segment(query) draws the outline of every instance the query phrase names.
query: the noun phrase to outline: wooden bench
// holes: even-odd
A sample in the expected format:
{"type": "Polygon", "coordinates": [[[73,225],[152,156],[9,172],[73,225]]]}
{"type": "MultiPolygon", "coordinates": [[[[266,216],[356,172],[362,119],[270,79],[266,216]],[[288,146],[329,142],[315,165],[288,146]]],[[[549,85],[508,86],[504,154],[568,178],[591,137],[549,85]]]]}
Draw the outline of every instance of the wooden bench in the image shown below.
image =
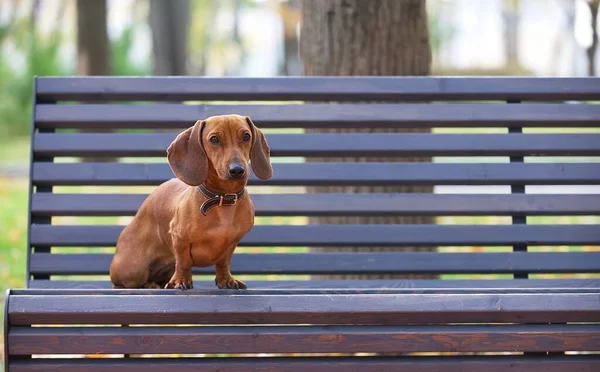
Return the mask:
{"type": "Polygon", "coordinates": [[[5,371],[251,371],[600,371],[600,194],[600,104],[600,78],[423,78],[403,77],[275,78],[124,78],[120,77],[48,78],[35,80],[26,289],[8,290],[5,306],[5,371]],[[248,291],[216,290],[213,268],[195,269],[195,290],[111,290],[107,277],[112,248],[122,228],[152,188],[173,176],[165,160],[165,149],[178,132],[204,117],[228,113],[248,115],[265,132],[272,151],[275,176],[266,183],[250,178],[250,193],[256,207],[258,225],[246,236],[233,258],[232,272],[249,285],[248,291]],[[433,225],[303,224],[306,216],[476,216],[484,219],[433,225]],[[356,186],[437,185],[436,194],[388,194],[304,193],[305,186],[356,186]],[[376,162],[293,162],[299,158],[337,158],[342,157],[398,157],[437,156],[442,161],[418,163],[376,162]],[[305,128],[388,128],[437,127],[435,133],[302,133],[305,128]],[[327,279],[323,275],[436,274],[433,279],[327,279]],[[385,252],[316,252],[297,247],[399,247],[385,252]],[[408,247],[440,247],[436,252],[402,251],[408,247]],[[79,357],[108,353],[112,358],[79,357]],[[472,157],[463,163],[446,157],[472,157]],[[494,129],[493,134],[472,128],[494,129]],[[64,353],[60,359],[44,357],[64,353]],[[76,161],[93,157],[94,162],[76,161]]]}

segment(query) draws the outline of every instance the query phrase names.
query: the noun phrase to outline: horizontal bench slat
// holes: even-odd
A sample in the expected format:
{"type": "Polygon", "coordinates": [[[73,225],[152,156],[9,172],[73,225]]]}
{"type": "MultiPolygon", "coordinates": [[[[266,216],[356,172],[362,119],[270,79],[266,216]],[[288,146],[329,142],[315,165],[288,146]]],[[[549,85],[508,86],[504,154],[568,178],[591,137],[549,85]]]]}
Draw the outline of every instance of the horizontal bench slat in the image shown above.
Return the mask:
{"type": "MultiPolygon", "coordinates": [[[[415,252],[337,253],[235,253],[232,262],[231,271],[237,275],[256,274],[386,274],[409,273],[558,273],[585,273],[600,272],[600,252],[545,252],[527,253],[523,252],[505,253],[441,253],[415,252]]],[[[60,254],[32,253],[30,260],[30,274],[67,275],[104,275],[108,273],[113,254],[60,254]]],[[[195,274],[214,274],[214,267],[192,269],[195,274]]]]}
{"type": "MultiPolygon", "coordinates": [[[[361,134],[338,133],[334,134],[266,134],[272,156],[330,157],[335,156],[371,156],[384,157],[425,155],[430,156],[473,156],[582,155],[591,156],[600,154],[600,134],[417,134],[413,133],[361,134]]],[[[112,133],[108,134],[104,133],[38,133],[34,135],[33,149],[35,155],[52,157],[65,156],[110,156],[165,157],[167,148],[178,133],[112,133]]]]}
{"type": "MultiPolygon", "coordinates": [[[[567,287],[555,287],[551,285],[572,281],[561,279],[555,280],[541,279],[530,279],[535,283],[541,282],[552,284],[548,286],[537,285],[521,288],[517,286],[503,287],[487,287],[475,288],[471,286],[467,287],[430,287],[416,288],[378,287],[374,285],[370,288],[330,288],[326,289],[294,287],[295,288],[260,287],[242,291],[231,289],[219,289],[214,285],[212,289],[205,286],[206,280],[200,282],[201,286],[184,291],[176,289],[128,289],[84,288],[42,289],[38,288],[10,289],[10,295],[68,295],[72,296],[79,295],[137,295],[135,294],[169,296],[176,295],[187,296],[190,292],[201,295],[213,295],[234,294],[238,296],[249,295],[299,295],[342,294],[352,295],[357,294],[469,294],[517,293],[521,294],[536,293],[552,294],[557,293],[595,293],[600,294],[600,287],[581,286],[567,287]]],[[[524,279],[511,280],[503,279],[501,280],[487,280],[487,282],[507,282],[522,283],[524,279]]],[[[425,279],[426,282],[466,282],[463,280],[433,280],[425,279]]],[[[367,279],[363,282],[372,283],[388,282],[391,280],[367,279]]],[[[310,280],[310,283],[323,282],[323,280],[310,280]]],[[[356,282],[356,280],[341,280],[350,283],[356,282]]],[[[299,281],[278,281],[286,283],[297,282],[299,281]]],[[[340,282],[340,280],[324,280],[327,281],[340,282]]],[[[407,280],[395,280],[395,282],[404,282],[407,280]]],[[[476,284],[482,280],[475,280],[476,284]]]]}
{"type": "Polygon", "coordinates": [[[334,324],[369,325],[380,324],[393,325],[447,323],[546,323],[600,322],[600,303],[598,293],[514,294],[374,294],[279,295],[209,296],[191,293],[187,296],[171,296],[167,302],[163,296],[141,295],[103,295],[101,302],[96,295],[60,295],[10,296],[8,304],[9,323],[14,326],[37,324],[269,324],[334,324]]]}
{"type": "MultiPolygon", "coordinates": [[[[493,280],[483,279],[455,280],[421,279],[393,279],[385,280],[359,279],[357,280],[272,280],[268,281],[258,280],[249,280],[244,282],[249,285],[250,291],[280,289],[286,290],[295,289],[331,290],[350,289],[362,289],[366,290],[379,289],[396,289],[401,288],[414,289],[464,289],[468,288],[477,290],[484,289],[498,290],[511,289],[545,289],[562,288],[577,289],[600,288],[600,279],[497,279],[493,280]]],[[[108,280],[58,280],[33,279],[29,283],[29,288],[41,290],[95,290],[109,290],[114,293],[108,280]]],[[[216,288],[213,280],[194,281],[195,288],[212,289],[216,288]]],[[[144,290],[145,294],[149,290],[144,290]]]]}
{"type": "MultiPolygon", "coordinates": [[[[447,185],[540,184],[575,185],[579,184],[594,185],[600,184],[600,163],[541,163],[465,164],[413,163],[296,163],[292,164],[274,164],[274,177],[266,181],[260,181],[252,174],[249,180],[250,185],[312,186],[343,185],[417,185],[430,184],[447,185]]],[[[174,177],[167,163],[33,163],[33,182],[37,185],[157,185],[174,177]]]]}
{"type": "Polygon", "coordinates": [[[596,351],[600,350],[600,325],[511,325],[499,326],[480,325],[476,326],[357,326],[227,327],[103,327],[49,328],[13,327],[8,332],[9,355],[56,354],[197,354],[290,353],[354,353],[461,352],[535,352],[596,351]]]}
{"type": "Polygon", "coordinates": [[[167,372],[171,371],[188,372],[247,372],[249,367],[262,371],[293,372],[330,372],[335,368],[346,371],[361,372],[379,372],[383,371],[400,372],[437,372],[441,371],[450,372],[505,372],[509,370],[517,372],[562,372],[566,371],[595,372],[600,368],[600,355],[562,355],[543,358],[536,356],[484,356],[396,357],[303,357],[219,358],[112,358],[103,359],[91,358],[29,359],[10,361],[10,372],[45,372],[50,370],[65,372],[104,372],[108,370],[144,372],[167,372]]]}
{"type": "MultiPolygon", "coordinates": [[[[589,245],[600,244],[600,229],[595,225],[336,225],[325,224],[321,225],[256,225],[241,241],[239,246],[428,246],[464,246],[481,245],[496,246],[525,244],[530,246],[541,245],[589,245]]],[[[31,229],[31,244],[45,246],[114,246],[124,226],[118,225],[40,225],[32,224],[31,229]]]]}
{"type": "MultiPolygon", "coordinates": [[[[591,215],[600,214],[600,198],[597,194],[583,195],[539,194],[535,195],[513,194],[496,194],[474,195],[450,194],[332,194],[251,194],[256,216],[339,216],[343,215],[366,216],[437,215],[509,215],[516,214],[539,215],[591,215]]],[[[149,194],[72,194],[34,193],[32,197],[32,214],[38,216],[133,216],[149,194]]]]}
{"type": "Polygon", "coordinates": [[[38,77],[36,94],[42,100],[82,100],[86,101],[125,100],[179,101],[184,100],[330,100],[336,101],[357,100],[420,100],[425,99],[448,100],[484,99],[555,100],[600,99],[599,79],[592,77],[581,78],[515,77],[470,77],[466,78],[452,77],[361,77],[298,77],[250,78],[169,77],[38,77]]]}
{"type": "Polygon", "coordinates": [[[189,105],[167,104],[141,105],[107,105],[101,104],[67,105],[38,104],[35,111],[36,128],[187,128],[197,121],[214,115],[237,114],[248,116],[261,128],[321,128],[434,127],[505,127],[509,125],[528,127],[600,127],[600,105],[578,104],[520,104],[516,105],[498,104],[314,104],[292,105],[189,105]]]}

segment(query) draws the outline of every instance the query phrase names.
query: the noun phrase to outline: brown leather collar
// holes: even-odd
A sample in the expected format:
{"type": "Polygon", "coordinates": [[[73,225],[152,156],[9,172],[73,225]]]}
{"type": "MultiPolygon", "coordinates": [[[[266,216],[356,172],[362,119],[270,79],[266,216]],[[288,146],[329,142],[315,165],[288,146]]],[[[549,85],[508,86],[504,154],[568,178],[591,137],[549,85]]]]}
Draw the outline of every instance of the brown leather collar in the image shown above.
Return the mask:
{"type": "Polygon", "coordinates": [[[243,197],[245,193],[245,188],[236,193],[229,194],[217,193],[210,190],[203,184],[201,185],[197,187],[198,191],[204,195],[208,199],[201,205],[200,209],[204,216],[206,216],[209,209],[216,206],[232,206],[237,204],[238,200],[243,197]]]}

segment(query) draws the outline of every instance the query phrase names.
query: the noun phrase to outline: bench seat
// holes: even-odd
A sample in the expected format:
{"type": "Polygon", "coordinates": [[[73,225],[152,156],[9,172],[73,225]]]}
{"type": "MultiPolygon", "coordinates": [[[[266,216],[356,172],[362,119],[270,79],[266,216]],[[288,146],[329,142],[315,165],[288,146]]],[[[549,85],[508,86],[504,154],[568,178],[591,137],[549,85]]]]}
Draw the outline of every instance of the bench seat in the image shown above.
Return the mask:
{"type": "Polygon", "coordinates": [[[340,358],[265,358],[247,361],[246,368],[273,370],[296,371],[309,367],[324,372],[327,368],[342,369],[347,362],[353,370],[370,371],[387,366],[395,371],[403,371],[410,367],[428,371],[440,370],[442,362],[447,363],[442,370],[474,370],[504,367],[535,371],[558,371],[565,368],[587,371],[600,367],[599,355],[553,357],[554,364],[534,364],[525,356],[510,355],[512,351],[543,353],[569,350],[596,351],[600,340],[600,324],[588,324],[598,320],[600,290],[479,290],[452,289],[440,290],[383,289],[357,290],[259,290],[239,292],[197,289],[187,292],[137,290],[55,290],[49,291],[15,290],[10,294],[7,313],[11,326],[7,339],[10,353],[17,358],[10,371],[27,371],[39,368],[60,368],[68,371],[80,368],[128,368],[160,371],[186,364],[168,357],[152,363],[145,359],[133,358],[131,354],[179,355],[197,371],[239,371],[243,366],[236,359],[198,359],[200,354],[253,354],[278,355],[333,354],[376,353],[380,357],[340,358]],[[59,354],[129,354],[129,361],[105,361],[88,365],[82,360],[34,360],[21,366],[18,357],[46,353],[59,354]],[[493,357],[485,363],[473,356],[449,357],[436,361],[413,353],[502,353],[508,355],[493,357]],[[40,327],[59,323],[62,327],[40,327]]]}

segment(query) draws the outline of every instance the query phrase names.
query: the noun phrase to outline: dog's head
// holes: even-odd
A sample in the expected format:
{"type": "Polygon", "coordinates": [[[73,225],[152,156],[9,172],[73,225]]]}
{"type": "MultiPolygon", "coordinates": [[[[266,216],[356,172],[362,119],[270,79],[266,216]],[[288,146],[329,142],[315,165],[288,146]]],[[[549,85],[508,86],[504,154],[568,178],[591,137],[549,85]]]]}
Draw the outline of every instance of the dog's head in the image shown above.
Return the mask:
{"type": "Polygon", "coordinates": [[[263,181],[272,177],[273,172],[270,160],[270,150],[263,133],[257,128],[249,117],[237,115],[223,115],[197,121],[194,125],[178,135],[167,149],[167,156],[170,167],[177,178],[191,186],[197,186],[203,183],[207,178],[209,171],[214,171],[219,180],[228,181],[233,180],[238,181],[247,180],[249,172],[249,162],[256,176],[263,181]]]}

